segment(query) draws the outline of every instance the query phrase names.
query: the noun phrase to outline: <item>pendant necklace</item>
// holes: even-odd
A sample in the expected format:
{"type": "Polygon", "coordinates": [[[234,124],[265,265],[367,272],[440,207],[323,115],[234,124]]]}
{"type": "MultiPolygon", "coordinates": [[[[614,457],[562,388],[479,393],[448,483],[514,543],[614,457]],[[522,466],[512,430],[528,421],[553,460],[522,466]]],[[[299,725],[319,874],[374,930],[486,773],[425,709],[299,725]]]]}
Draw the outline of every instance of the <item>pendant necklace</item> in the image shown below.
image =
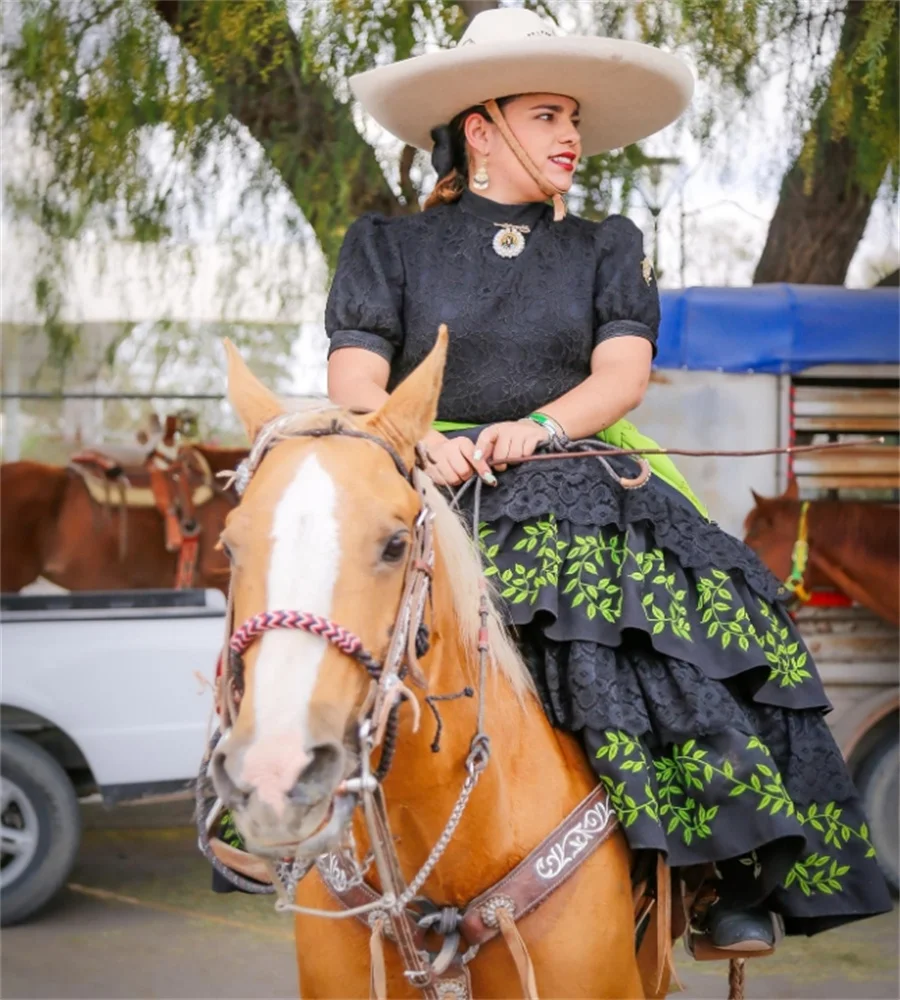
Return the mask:
{"type": "Polygon", "coordinates": [[[493,249],[498,256],[505,258],[513,258],[519,256],[524,249],[526,244],[525,235],[531,231],[529,226],[517,225],[506,223],[494,223],[499,230],[492,242],[493,249]]]}

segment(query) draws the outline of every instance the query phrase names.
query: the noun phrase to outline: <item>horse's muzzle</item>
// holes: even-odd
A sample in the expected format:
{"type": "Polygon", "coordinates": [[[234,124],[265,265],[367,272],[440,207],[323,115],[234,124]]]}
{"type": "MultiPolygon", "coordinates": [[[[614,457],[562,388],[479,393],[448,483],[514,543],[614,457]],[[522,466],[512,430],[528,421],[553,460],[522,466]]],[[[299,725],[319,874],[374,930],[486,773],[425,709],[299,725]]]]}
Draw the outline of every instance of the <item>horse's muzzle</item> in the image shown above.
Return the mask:
{"type": "Polygon", "coordinates": [[[287,789],[262,775],[254,782],[240,781],[242,750],[228,741],[225,747],[216,748],[210,771],[217,795],[231,812],[238,830],[251,853],[278,858],[293,856],[298,845],[333,825],[339,812],[343,827],[343,809],[333,810],[335,795],[343,777],[346,764],[344,748],[337,743],[323,743],[308,751],[308,761],[293,783],[287,789]]]}

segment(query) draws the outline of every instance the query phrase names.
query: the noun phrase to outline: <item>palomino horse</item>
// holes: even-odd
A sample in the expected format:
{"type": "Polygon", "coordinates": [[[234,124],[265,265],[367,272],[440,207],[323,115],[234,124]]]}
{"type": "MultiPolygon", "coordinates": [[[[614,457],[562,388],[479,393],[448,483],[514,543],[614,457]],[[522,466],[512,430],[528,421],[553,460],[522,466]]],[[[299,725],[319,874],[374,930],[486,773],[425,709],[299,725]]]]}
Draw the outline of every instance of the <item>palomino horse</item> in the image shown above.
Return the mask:
{"type": "MultiPolygon", "coordinates": [[[[533,691],[529,676],[494,607],[482,604],[488,629],[479,633],[480,560],[464,526],[424,476],[406,477],[416,461],[416,448],[435,416],[447,343],[443,330],[433,351],[376,412],[366,417],[331,408],[284,417],[281,403],[252,375],[229,343],[229,397],[251,440],[266,441],[237,508],[229,514],[222,540],[232,562],[233,637],[247,639],[230,681],[238,686],[229,710],[231,722],[209,765],[217,795],[230,810],[249,852],[274,860],[293,855],[334,824],[338,798],[362,768],[360,746],[374,664],[384,664],[392,637],[401,622],[409,573],[420,571],[430,577],[431,599],[421,604],[431,643],[408,676],[419,677],[423,690],[410,690],[394,734],[394,763],[381,784],[393,848],[405,883],[422,869],[459,802],[474,732],[480,731],[479,697],[490,745],[490,758],[439,861],[419,891],[436,905],[461,909],[521,863],[598,786],[576,740],[551,728],[533,691]],[[438,751],[432,745],[434,727],[414,725],[426,695],[454,695],[475,687],[477,697],[442,701],[443,731],[438,751]],[[425,568],[416,548],[424,502],[434,515],[433,564],[425,568]],[[253,631],[253,624],[277,619],[305,620],[304,630],[253,631]],[[479,690],[479,641],[487,633],[490,651],[479,690]]],[[[502,998],[519,995],[522,963],[530,952],[533,996],[569,998],[633,998],[664,995],[669,975],[656,968],[656,933],[647,933],[636,957],[629,848],[613,820],[609,834],[574,874],[514,927],[517,953],[496,935],[468,963],[473,997],[502,998]]],[[[371,929],[358,919],[326,920],[303,912],[295,923],[301,995],[308,997],[369,997],[371,929]]],[[[381,992],[390,998],[422,996],[406,977],[398,948],[388,940],[380,957],[381,992]]],[[[342,910],[318,867],[298,883],[295,905],[334,914],[342,910]]],[[[360,858],[376,840],[357,811],[349,821],[360,858]]],[[[467,996],[455,983],[437,996],[467,996]]],[[[365,876],[376,890],[384,884],[378,871],[365,876]]]]}
{"type": "MultiPolygon", "coordinates": [[[[105,507],[92,498],[85,480],[70,469],[29,461],[18,461],[0,465],[0,591],[18,591],[41,576],[68,590],[170,588],[175,584],[178,553],[167,551],[165,524],[159,512],[153,506],[117,509],[115,492],[110,490],[111,503],[105,507]],[[122,518],[127,516],[127,532],[122,531],[122,518]]],[[[229,492],[215,486],[210,500],[195,509],[200,529],[195,578],[196,586],[228,590],[228,567],[226,557],[215,547],[227,513],[235,504],[229,492]]],[[[191,445],[204,458],[213,476],[218,472],[233,469],[247,451],[191,445]]]]}
{"type": "MultiPolygon", "coordinates": [[[[896,505],[823,500],[809,502],[807,514],[808,565],[803,583],[808,592],[817,588],[837,589],[894,625],[900,624],[900,594],[898,590],[898,552],[900,548],[900,512],[896,505]]],[[[753,493],[756,505],[745,521],[745,541],[780,580],[787,580],[792,571],[794,546],[801,534],[801,505],[795,480],[784,495],[776,498],[763,498],[753,493]]]]}

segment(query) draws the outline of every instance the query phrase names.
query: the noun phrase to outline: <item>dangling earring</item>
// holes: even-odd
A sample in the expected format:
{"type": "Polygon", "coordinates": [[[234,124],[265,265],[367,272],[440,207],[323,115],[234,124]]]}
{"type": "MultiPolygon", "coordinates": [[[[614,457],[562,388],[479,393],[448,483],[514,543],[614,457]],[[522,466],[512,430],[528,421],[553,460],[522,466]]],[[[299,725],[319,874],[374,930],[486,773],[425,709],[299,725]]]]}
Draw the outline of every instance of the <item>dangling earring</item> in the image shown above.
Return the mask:
{"type": "Polygon", "coordinates": [[[489,175],[487,169],[487,160],[482,160],[481,164],[472,179],[473,186],[476,190],[481,191],[488,189],[490,182],[489,175]]]}

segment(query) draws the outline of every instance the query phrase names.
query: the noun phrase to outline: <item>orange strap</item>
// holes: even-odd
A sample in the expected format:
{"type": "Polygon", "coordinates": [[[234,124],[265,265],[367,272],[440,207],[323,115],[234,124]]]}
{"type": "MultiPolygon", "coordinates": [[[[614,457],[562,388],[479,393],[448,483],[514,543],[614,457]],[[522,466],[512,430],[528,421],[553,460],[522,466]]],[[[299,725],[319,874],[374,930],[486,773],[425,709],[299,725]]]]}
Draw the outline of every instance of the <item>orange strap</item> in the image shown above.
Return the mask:
{"type": "Polygon", "coordinates": [[[183,538],[179,553],[175,588],[179,590],[184,589],[189,589],[193,586],[196,569],[199,544],[199,536],[196,534],[183,538]]]}
{"type": "Polygon", "coordinates": [[[496,910],[497,918],[497,923],[515,966],[519,977],[522,991],[523,1000],[539,1000],[534,969],[531,958],[526,945],[519,932],[512,914],[506,909],[501,907],[496,910]]]}
{"type": "Polygon", "coordinates": [[[166,470],[161,469],[152,459],[147,464],[150,477],[150,484],[157,507],[164,520],[165,528],[165,543],[167,551],[171,552],[179,550],[182,540],[181,530],[176,513],[171,479],[166,470]]]}
{"type": "Polygon", "coordinates": [[[656,888],[657,900],[657,973],[656,994],[659,995],[662,991],[667,973],[681,991],[684,988],[678,977],[673,954],[672,914],[673,906],[672,880],[675,876],[660,851],[657,858],[656,888]]]}
{"type": "Polygon", "coordinates": [[[382,914],[378,914],[372,922],[370,941],[370,1000],[387,1000],[386,969],[384,950],[384,941],[386,926],[386,919],[382,914]]]}

